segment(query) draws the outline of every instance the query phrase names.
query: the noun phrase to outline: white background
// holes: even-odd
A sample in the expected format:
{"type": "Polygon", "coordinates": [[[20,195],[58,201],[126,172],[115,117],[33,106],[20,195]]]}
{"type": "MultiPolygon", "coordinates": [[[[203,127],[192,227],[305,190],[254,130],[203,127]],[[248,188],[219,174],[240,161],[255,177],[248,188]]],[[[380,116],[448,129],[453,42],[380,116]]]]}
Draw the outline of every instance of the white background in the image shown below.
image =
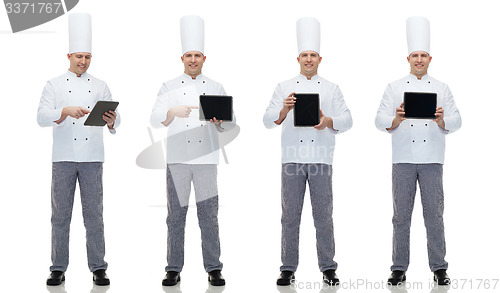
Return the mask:
{"type": "MultiPolygon", "coordinates": [[[[82,0],[71,12],[91,12],[93,19],[93,58],[89,73],[107,81],[123,118],[117,136],[105,135],[105,223],[108,269],[112,284],[107,292],[164,292],[160,284],[166,263],[166,204],[164,171],[141,169],[135,165],[135,157],[151,143],[147,130],[150,112],[161,83],[181,75],[179,20],[183,15],[198,14],[205,19],[207,61],[202,72],[223,84],[228,94],[235,96],[235,110],[241,130],[240,136],[226,148],[230,164],[219,165],[220,223],[223,269],[227,284],[224,292],[275,292],[280,263],[280,129],[266,130],[262,123],[262,117],[277,83],[298,75],[295,22],[301,16],[314,16],[321,22],[322,34],[320,75],[338,84],[353,115],[354,127],[338,137],[333,166],[334,215],[337,271],[343,285],[339,292],[363,292],[371,287],[351,285],[363,281],[380,287],[390,275],[392,227],[390,135],[378,131],[373,124],[377,108],[387,83],[405,76],[409,71],[406,55],[405,19],[414,15],[424,15],[431,21],[431,49],[433,57],[429,74],[450,86],[464,123],[459,131],[448,136],[444,177],[445,191],[445,220],[449,273],[466,292],[478,286],[488,292],[478,279],[500,279],[498,224],[500,219],[498,181],[499,169],[497,113],[500,106],[498,93],[500,38],[500,20],[494,1],[206,1],[110,1],[82,0]]],[[[51,129],[38,127],[36,112],[41,92],[47,80],[64,73],[67,68],[67,15],[24,32],[12,34],[4,9],[0,9],[0,119],[2,152],[0,186],[0,292],[46,292],[45,280],[50,271],[50,225],[51,129]]],[[[180,286],[169,292],[219,292],[208,286],[202,264],[200,235],[194,205],[188,213],[185,265],[180,286]]],[[[68,293],[92,291],[92,280],[86,264],[85,239],[80,202],[75,200],[71,233],[70,260],[65,287],[68,293]]],[[[300,263],[296,276],[302,287],[318,286],[322,278],[317,266],[315,239],[310,203],[308,198],[304,207],[301,230],[300,263]]],[[[407,290],[411,292],[427,292],[432,275],[428,267],[425,231],[419,195],[414,212],[411,239],[411,262],[407,282],[421,282],[424,290],[407,290]]],[[[165,138],[165,131],[154,131],[155,140],[165,138]]],[[[320,292],[298,288],[297,292],[320,292]]]]}

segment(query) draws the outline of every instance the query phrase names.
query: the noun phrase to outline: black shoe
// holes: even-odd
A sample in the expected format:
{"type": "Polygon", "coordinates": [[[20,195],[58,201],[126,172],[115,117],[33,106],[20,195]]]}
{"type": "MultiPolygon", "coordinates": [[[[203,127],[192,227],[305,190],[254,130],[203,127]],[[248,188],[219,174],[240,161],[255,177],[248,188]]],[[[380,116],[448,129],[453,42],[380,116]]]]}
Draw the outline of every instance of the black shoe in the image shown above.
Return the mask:
{"type": "Polygon", "coordinates": [[[165,286],[175,286],[181,280],[180,277],[180,273],[175,271],[168,271],[162,281],[162,285],[165,286]]]}
{"type": "Polygon", "coordinates": [[[208,280],[212,286],[224,286],[225,284],[225,280],[222,275],[220,270],[214,270],[209,272],[208,273],[208,280]]]}
{"type": "Polygon", "coordinates": [[[294,283],[295,279],[294,272],[290,271],[282,271],[280,274],[279,278],[277,280],[277,285],[281,286],[285,286],[290,285],[293,281],[294,283]]]}
{"type": "Polygon", "coordinates": [[[93,272],[93,280],[95,285],[100,286],[105,286],[110,285],[110,281],[106,274],[106,270],[102,269],[100,269],[93,272]]]}
{"type": "Polygon", "coordinates": [[[52,271],[46,282],[46,285],[51,286],[57,286],[62,284],[65,280],[64,272],[60,271],[52,271]]]}
{"type": "Polygon", "coordinates": [[[394,270],[388,280],[388,284],[391,285],[397,285],[401,284],[406,281],[406,277],[405,272],[406,271],[394,270]]]}
{"type": "Polygon", "coordinates": [[[331,286],[339,285],[340,283],[340,282],[336,274],[336,271],[332,269],[331,269],[323,272],[323,282],[331,286]]]}
{"type": "Polygon", "coordinates": [[[434,272],[434,281],[437,282],[438,285],[447,285],[451,284],[451,281],[449,277],[446,272],[446,269],[441,269],[434,272]]]}

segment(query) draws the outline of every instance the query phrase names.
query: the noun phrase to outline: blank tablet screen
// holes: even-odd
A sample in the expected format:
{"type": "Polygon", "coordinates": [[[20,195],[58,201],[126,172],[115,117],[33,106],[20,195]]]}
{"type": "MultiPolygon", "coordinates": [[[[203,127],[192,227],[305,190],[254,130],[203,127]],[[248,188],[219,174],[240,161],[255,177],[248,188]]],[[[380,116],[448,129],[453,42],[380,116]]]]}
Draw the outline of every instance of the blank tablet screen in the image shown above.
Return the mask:
{"type": "Polygon", "coordinates": [[[232,102],[232,96],[212,95],[200,95],[200,104],[199,119],[203,121],[205,120],[209,120],[215,117],[218,120],[228,121],[232,121],[232,115],[233,111],[232,102]]]}
{"type": "Polygon", "coordinates": [[[115,111],[119,103],[120,102],[114,101],[98,101],[94,107],[84,123],[85,126],[105,126],[107,122],[102,118],[105,112],[114,111],[115,111]]]}
{"type": "Polygon", "coordinates": [[[404,103],[405,117],[408,118],[433,119],[435,119],[435,115],[437,102],[437,93],[409,92],[404,92],[404,103]]]}
{"type": "Polygon", "coordinates": [[[294,126],[301,127],[307,127],[314,126],[318,124],[320,119],[319,110],[319,93],[295,93],[296,102],[294,108],[294,126]]]}

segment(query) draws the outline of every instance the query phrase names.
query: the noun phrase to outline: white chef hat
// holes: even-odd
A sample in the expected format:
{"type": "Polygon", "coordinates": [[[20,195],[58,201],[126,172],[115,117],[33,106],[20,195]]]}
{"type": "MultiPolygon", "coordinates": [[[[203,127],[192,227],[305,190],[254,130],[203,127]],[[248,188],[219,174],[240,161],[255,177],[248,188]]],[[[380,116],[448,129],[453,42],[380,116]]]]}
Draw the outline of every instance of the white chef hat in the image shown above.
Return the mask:
{"type": "Polygon", "coordinates": [[[92,53],[92,31],[91,18],[90,14],[86,13],[73,13],[69,15],[69,25],[68,29],[69,33],[69,53],[83,52],[92,53]]]}
{"type": "Polygon", "coordinates": [[[204,23],[203,19],[199,16],[193,15],[185,16],[180,19],[180,26],[182,49],[182,54],[191,51],[198,51],[204,54],[204,23]]]}
{"type": "Polygon", "coordinates": [[[427,52],[430,56],[430,23],[427,18],[418,16],[407,18],[406,23],[406,29],[408,49],[408,55],[416,51],[422,51],[427,52]]]}
{"type": "Polygon", "coordinates": [[[297,36],[298,52],[299,56],[303,51],[311,50],[316,52],[320,55],[320,24],[318,20],[312,17],[304,17],[297,20],[296,26],[297,36]]]}

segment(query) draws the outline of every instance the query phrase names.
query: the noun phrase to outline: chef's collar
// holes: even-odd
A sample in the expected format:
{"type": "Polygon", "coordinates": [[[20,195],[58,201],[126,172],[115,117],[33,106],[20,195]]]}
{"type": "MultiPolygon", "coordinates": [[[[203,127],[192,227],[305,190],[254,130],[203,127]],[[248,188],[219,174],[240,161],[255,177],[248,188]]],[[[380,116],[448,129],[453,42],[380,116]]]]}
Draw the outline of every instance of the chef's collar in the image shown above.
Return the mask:
{"type": "MultiPolygon", "coordinates": [[[[415,80],[419,80],[417,76],[412,74],[413,73],[409,73],[410,78],[411,78],[415,80]]],[[[423,76],[422,76],[420,80],[428,80],[430,78],[428,74],[427,74],[423,76]]]]}
{"type": "Polygon", "coordinates": [[[203,74],[201,73],[193,79],[191,76],[183,72],[183,76],[187,79],[192,80],[199,80],[203,78],[204,78],[203,74]]]}
{"type": "Polygon", "coordinates": [[[71,76],[71,77],[75,77],[79,78],[85,77],[87,76],[87,72],[83,73],[80,77],[78,77],[76,73],[74,73],[69,70],[68,69],[67,74],[71,76]]]}
{"type": "MultiPolygon", "coordinates": [[[[300,78],[304,80],[308,80],[308,78],[304,75],[301,73],[299,74],[299,78],[300,78]]],[[[310,80],[315,80],[319,78],[319,75],[318,74],[314,74],[316,75],[312,76],[310,80]]]]}

